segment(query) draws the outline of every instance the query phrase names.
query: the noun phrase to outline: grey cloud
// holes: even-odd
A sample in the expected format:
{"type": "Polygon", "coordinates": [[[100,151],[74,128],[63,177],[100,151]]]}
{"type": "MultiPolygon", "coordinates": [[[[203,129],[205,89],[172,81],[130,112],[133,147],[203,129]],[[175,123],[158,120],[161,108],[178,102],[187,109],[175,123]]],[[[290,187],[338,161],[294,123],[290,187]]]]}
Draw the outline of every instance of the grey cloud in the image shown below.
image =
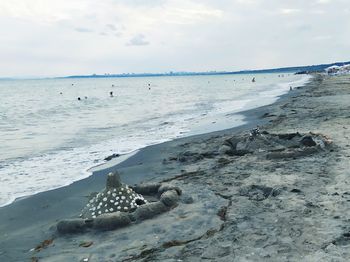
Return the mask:
{"type": "Polygon", "coordinates": [[[108,34],[110,33],[104,32],[100,32],[99,35],[104,36],[110,36],[121,37],[122,35],[123,34],[119,32],[108,34]]]}
{"type": "Polygon", "coordinates": [[[122,25],[119,25],[117,26],[113,24],[107,24],[105,25],[107,29],[105,33],[105,35],[109,35],[109,34],[114,36],[116,37],[120,37],[122,35],[122,31],[126,30],[124,29],[126,28],[122,25]]]}
{"type": "Polygon", "coordinates": [[[85,33],[93,32],[93,30],[88,28],[79,27],[74,29],[74,30],[78,32],[85,33]]]}
{"type": "Polygon", "coordinates": [[[111,30],[113,31],[117,31],[117,27],[115,25],[111,24],[107,24],[106,27],[111,30]]]}
{"type": "Polygon", "coordinates": [[[139,34],[130,39],[130,41],[126,44],[129,46],[142,46],[149,45],[149,42],[145,40],[145,36],[143,34],[139,34]]]}

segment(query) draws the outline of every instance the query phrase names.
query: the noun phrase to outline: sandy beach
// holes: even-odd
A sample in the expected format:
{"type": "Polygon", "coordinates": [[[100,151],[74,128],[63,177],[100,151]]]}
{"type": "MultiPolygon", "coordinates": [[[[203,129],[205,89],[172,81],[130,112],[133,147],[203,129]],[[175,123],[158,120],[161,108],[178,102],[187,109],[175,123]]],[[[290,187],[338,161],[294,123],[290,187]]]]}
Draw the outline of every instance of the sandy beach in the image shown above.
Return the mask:
{"type": "Polygon", "coordinates": [[[349,180],[350,160],[349,130],[350,126],[350,75],[330,76],[315,75],[312,81],[305,86],[294,90],[283,96],[274,104],[244,112],[248,124],[228,130],[179,139],[145,148],[120,164],[96,171],[92,176],[65,187],[28,197],[0,209],[0,261],[198,261],[350,261],[350,227],[349,221],[350,199],[349,180]],[[80,234],[59,234],[56,229],[57,221],[69,218],[77,218],[93,192],[97,192],[104,188],[107,174],[118,169],[123,182],[131,185],[146,182],[166,182],[181,188],[183,192],[177,207],[152,219],[113,231],[90,231],[80,234]],[[300,134],[322,134],[331,144],[314,150],[283,148],[272,148],[241,151],[231,148],[233,141],[242,141],[249,136],[249,131],[258,125],[264,137],[278,136],[279,140],[286,140],[284,134],[293,134],[292,139],[300,134]]]}

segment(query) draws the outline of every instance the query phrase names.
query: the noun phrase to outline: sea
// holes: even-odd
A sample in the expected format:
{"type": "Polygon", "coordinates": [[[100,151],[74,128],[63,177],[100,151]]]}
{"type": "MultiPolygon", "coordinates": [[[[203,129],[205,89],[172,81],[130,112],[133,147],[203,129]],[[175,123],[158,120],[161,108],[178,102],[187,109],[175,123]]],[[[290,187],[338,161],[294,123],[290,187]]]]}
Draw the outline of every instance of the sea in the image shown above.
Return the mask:
{"type": "Polygon", "coordinates": [[[19,80],[0,80],[0,206],[8,205],[17,199],[68,185],[91,175],[91,168],[106,162],[105,158],[113,154],[128,155],[144,147],[182,137],[230,128],[244,124],[246,119],[239,112],[273,103],[282,95],[289,92],[290,87],[294,88],[304,85],[310,78],[309,76],[277,73],[275,74],[253,74],[179,76],[104,78],[62,78],[19,80]]]}

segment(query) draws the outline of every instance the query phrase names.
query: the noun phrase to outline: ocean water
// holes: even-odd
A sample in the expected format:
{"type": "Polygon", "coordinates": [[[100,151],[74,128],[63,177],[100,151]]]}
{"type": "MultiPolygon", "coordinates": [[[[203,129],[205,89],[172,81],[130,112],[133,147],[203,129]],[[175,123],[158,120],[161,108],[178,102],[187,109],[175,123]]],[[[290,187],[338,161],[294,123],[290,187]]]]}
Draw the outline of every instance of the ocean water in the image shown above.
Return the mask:
{"type": "Polygon", "coordinates": [[[104,158],[114,153],[126,154],[147,146],[180,137],[228,128],[243,124],[244,120],[241,111],[273,103],[278,96],[288,92],[290,86],[296,87],[304,84],[309,78],[305,76],[286,74],[282,77],[277,74],[265,74],[249,75],[238,75],[194,76],[123,78],[58,79],[24,80],[0,80],[0,206],[6,205],[18,198],[64,186],[91,175],[88,169],[104,162],[104,158]],[[256,83],[251,82],[252,77],[256,77],[256,83]],[[110,97],[109,92],[113,91],[114,97],[110,97]]]}

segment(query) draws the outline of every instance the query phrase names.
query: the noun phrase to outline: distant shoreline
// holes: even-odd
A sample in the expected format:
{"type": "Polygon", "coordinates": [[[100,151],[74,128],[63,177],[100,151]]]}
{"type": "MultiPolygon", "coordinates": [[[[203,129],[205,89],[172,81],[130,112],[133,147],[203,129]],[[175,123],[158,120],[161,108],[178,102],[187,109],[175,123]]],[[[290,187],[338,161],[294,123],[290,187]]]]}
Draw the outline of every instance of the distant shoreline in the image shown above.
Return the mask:
{"type": "Polygon", "coordinates": [[[285,67],[269,69],[242,70],[238,71],[219,71],[197,72],[172,72],[172,71],[164,73],[132,73],[110,74],[102,74],[80,75],[61,76],[53,77],[55,76],[47,77],[32,76],[30,77],[0,77],[0,81],[3,80],[26,80],[59,79],[65,79],[88,78],[118,78],[151,77],[178,76],[202,76],[225,75],[250,74],[277,73],[287,73],[306,74],[319,72],[323,72],[327,68],[333,66],[341,66],[346,64],[350,64],[350,61],[346,62],[336,62],[327,64],[323,64],[307,66],[303,66],[285,67]]]}
{"type": "Polygon", "coordinates": [[[198,72],[179,72],[157,73],[134,73],[112,74],[105,74],[101,75],[97,74],[87,75],[76,75],[61,77],[56,77],[56,79],[63,79],[86,78],[114,78],[137,77],[152,77],[175,76],[202,76],[225,75],[250,74],[278,73],[309,74],[309,73],[322,72],[327,68],[331,66],[340,66],[346,64],[350,62],[336,62],[336,63],[305,66],[288,67],[269,69],[248,70],[232,71],[220,71],[198,72]]]}

